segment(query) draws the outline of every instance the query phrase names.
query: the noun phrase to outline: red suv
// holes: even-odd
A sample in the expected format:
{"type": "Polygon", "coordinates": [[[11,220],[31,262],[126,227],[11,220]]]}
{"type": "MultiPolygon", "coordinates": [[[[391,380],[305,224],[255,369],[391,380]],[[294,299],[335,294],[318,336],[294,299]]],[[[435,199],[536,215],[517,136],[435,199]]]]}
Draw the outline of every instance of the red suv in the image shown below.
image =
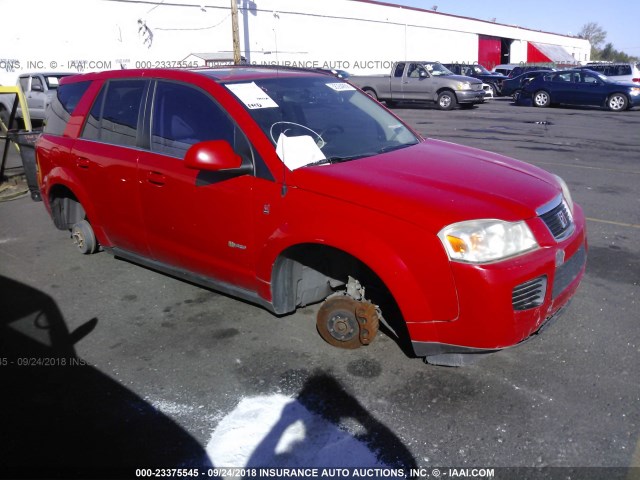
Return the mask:
{"type": "Polygon", "coordinates": [[[382,321],[402,341],[410,341],[415,354],[434,364],[462,364],[483,354],[518,344],[536,333],[570,301],[584,273],[587,247],[584,216],[560,178],[528,164],[494,154],[421,137],[369,96],[332,75],[316,71],[250,67],[203,70],[137,70],[94,73],[65,78],[50,109],[45,130],[37,145],[41,193],[57,228],[70,230],[82,253],[93,253],[100,247],[117,256],[256,303],[279,315],[292,312],[300,306],[321,302],[316,324],[321,336],[333,345],[352,349],[372,341],[382,321]]]}

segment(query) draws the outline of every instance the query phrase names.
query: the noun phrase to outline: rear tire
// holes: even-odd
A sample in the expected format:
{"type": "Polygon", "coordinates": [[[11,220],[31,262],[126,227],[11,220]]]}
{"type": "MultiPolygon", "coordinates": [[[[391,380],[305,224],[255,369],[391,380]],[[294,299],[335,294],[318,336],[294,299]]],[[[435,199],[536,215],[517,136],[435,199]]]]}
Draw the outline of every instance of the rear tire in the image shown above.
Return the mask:
{"type": "Polygon", "coordinates": [[[533,98],[533,105],[540,108],[544,108],[548,107],[551,103],[551,98],[548,92],[544,91],[545,90],[541,90],[534,93],[533,98]]]}
{"type": "Polygon", "coordinates": [[[373,89],[367,88],[366,88],[362,90],[372,98],[378,101],[378,97],[376,93],[373,89]]]}
{"type": "Polygon", "coordinates": [[[457,105],[457,100],[454,93],[450,91],[443,91],[438,95],[437,104],[440,110],[451,110],[457,105]]]}

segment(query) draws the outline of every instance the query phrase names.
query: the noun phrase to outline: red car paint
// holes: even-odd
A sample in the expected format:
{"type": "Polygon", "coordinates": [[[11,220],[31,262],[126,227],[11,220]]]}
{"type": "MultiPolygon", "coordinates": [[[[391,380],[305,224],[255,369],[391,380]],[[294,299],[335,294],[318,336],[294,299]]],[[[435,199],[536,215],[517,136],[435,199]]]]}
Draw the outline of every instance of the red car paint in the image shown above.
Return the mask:
{"type": "MultiPolygon", "coordinates": [[[[70,228],[74,220],[88,219],[98,241],[105,249],[167,272],[249,299],[281,315],[316,297],[294,300],[286,289],[295,284],[282,267],[284,258],[298,246],[328,247],[358,261],[375,273],[393,296],[417,356],[491,351],[518,344],[532,335],[573,296],[585,271],[586,245],[585,218],[579,205],[573,205],[571,234],[556,240],[536,210],[564,194],[556,177],[536,167],[500,155],[420,137],[404,125],[402,136],[415,136],[417,144],[341,163],[290,169],[283,164],[272,141],[253,115],[272,113],[266,108],[257,113],[228,89],[225,84],[314,78],[336,91],[339,80],[320,73],[247,67],[199,71],[163,70],[130,70],[87,74],[64,79],[61,87],[84,82],[86,89],[70,111],[63,132],[45,132],[36,144],[43,201],[59,228],[70,228]],[[195,87],[215,101],[245,135],[254,157],[264,161],[264,172],[237,174],[211,181],[203,171],[185,167],[181,158],[160,154],[144,146],[155,118],[161,118],[152,101],[156,81],[195,87]],[[498,219],[510,222],[525,221],[537,242],[536,249],[496,261],[475,264],[451,260],[437,234],[448,225],[473,219],[498,219]],[[134,147],[82,138],[88,115],[106,81],[143,78],[151,82],[138,117],[138,142],[134,147]],[[524,310],[514,310],[513,288],[545,275],[547,284],[541,304],[524,310]],[[84,216],[58,212],[63,195],[82,205],[84,216]],[[564,277],[561,291],[552,291],[560,268],[564,277]]],[[[365,109],[381,109],[372,99],[365,109]]],[[[337,127],[327,137],[343,134],[337,127]]],[[[318,99],[306,100],[312,108],[318,99]]]]}

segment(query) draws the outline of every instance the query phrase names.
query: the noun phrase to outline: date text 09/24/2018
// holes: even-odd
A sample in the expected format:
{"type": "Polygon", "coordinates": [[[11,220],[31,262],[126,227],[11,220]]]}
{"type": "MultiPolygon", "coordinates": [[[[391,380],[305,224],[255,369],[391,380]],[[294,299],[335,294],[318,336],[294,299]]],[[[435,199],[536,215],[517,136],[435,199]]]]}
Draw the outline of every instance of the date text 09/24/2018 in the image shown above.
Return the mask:
{"type": "Polygon", "coordinates": [[[13,359],[4,357],[0,357],[0,367],[65,367],[90,366],[90,364],[84,359],[76,357],[20,357],[13,359]]]}

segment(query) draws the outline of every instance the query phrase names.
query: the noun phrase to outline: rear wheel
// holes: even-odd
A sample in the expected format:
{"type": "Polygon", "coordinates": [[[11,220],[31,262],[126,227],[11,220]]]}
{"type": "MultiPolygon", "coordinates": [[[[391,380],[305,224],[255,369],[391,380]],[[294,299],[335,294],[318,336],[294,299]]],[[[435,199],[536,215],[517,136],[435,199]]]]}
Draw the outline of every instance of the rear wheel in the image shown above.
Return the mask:
{"type": "Polygon", "coordinates": [[[376,93],[373,89],[369,88],[366,88],[362,90],[371,97],[376,100],[378,100],[378,97],[376,93]]]}
{"type": "Polygon", "coordinates": [[[457,104],[457,100],[454,93],[450,91],[442,91],[438,96],[437,102],[439,109],[444,110],[450,110],[454,108],[457,104]]]}
{"type": "Polygon", "coordinates": [[[543,90],[540,90],[535,93],[533,97],[533,102],[534,106],[542,108],[548,107],[551,102],[550,94],[543,90]]]}
{"type": "Polygon", "coordinates": [[[607,102],[607,106],[609,110],[617,112],[626,110],[628,107],[628,101],[627,97],[623,94],[619,93],[614,93],[608,98],[607,102]]]}
{"type": "Polygon", "coordinates": [[[90,223],[86,220],[82,220],[73,226],[71,232],[71,236],[74,242],[82,254],[91,254],[96,252],[98,247],[98,243],[90,223]]]}

